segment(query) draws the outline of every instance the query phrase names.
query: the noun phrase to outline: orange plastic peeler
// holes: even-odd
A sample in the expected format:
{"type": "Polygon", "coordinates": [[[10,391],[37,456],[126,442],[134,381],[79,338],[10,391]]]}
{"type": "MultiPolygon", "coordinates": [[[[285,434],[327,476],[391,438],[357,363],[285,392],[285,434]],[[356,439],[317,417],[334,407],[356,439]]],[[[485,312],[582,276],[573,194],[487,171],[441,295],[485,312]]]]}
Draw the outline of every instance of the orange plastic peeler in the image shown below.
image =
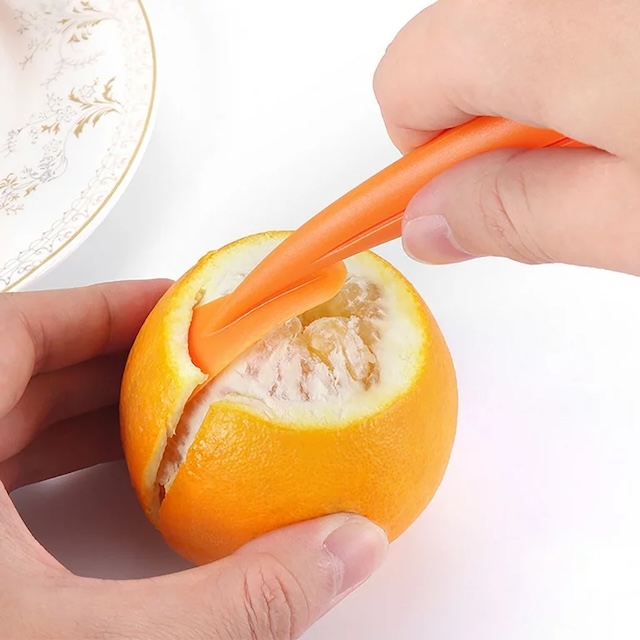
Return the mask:
{"type": "Polygon", "coordinates": [[[497,117],[480,117],[458,127],[445,131],[423,146],[414,150],[351,191],[312,218],[289,236],[261,261],[231,294],[195,308],[189,335],[189,347],[193,362],[212,379],[239,355],[275,327],[289,319],[332,298],[341,288],[347,276],[343,259],[400,237],[403,213],[410,200],[427,182],[451,166],[481,153],[504,148],[540,148],[553,146],[576,147],[585,146],[553,131],[534,128],[497,117]]]}

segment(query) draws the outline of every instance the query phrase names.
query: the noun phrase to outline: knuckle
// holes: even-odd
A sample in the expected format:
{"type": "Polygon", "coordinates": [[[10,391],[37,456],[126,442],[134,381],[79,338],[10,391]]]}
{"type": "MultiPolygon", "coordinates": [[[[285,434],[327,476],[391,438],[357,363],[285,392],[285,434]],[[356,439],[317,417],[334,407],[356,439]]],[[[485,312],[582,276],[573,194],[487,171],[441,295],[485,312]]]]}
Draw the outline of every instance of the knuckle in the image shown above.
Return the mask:
{"type": "Polygon", "coordinates": [[[384,117],[400,120],[407,116],[406,112],[421,109],[424,105],[416,105],[411,102],[412,90],[412,85],[409,81],[412,75],[412,66],[415,55],[414,30],[412,23],[408,23],[387,46],[373,74],[373,92],[384,117]]]}
{"type": "Polygon", "coordinates": [[[295,577],[279,560],[267,554],[253,558],[241,572],[241,583],[242,597],[238,598],[238,616],[243,635],[233,635],[234,638],[247,638],[247,640],[292,640],[310,623],[310,604],[304,591],[295,577]]]}
{"type": "Polygon", "coordinates": [[[495,253],[529,264],[534,264],[549,261],[549,258],[530,231],[535,213],[532,208],[528,184],[523,171],[509,158],[490,180],[483,181],[478,196],[478,205],[483,225],[494,245],[495,253]]]}
{"type": "Polygon", "coordinates": [[[373,75],[373,91],[377,102],[383,112],[385,111],[393,94],[389,90],[389,81],[390,75],[389,71],[390,63],[390,52],[393,45],[389,45],[377,66],[373,75]]]}

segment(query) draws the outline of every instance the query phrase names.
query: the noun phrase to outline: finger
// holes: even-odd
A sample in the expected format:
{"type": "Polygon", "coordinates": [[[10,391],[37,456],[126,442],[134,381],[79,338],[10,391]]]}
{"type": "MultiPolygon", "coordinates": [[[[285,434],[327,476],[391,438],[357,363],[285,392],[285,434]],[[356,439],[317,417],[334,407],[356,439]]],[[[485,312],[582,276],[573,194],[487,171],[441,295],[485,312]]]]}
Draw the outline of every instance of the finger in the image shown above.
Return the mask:
{"type": "Polygon", "coordinates": [[[393,143],[404,153],[425,143],[443,130],[461,124],[474,116],[473,109],[468,113],[457,104],[457,100],[444,90],[429,91],[437,83],[444,85],[435,67],[436,61],[428,58],[435,50],[451,46],[435,25],[453,19],[453,10],[443,11],[446,0],[442,0],[422,11],[402,29],[388,47],[374,74],[374,90],[387,131],[393,143]]]}
{"type": "Polygon", "coordinates": [[[4,418],[0,419],[0,460],[4,460],[16,454],[23,448],[43,429],[62,420],[117,403],[123,370],[126,360],[126,353],[120,353],[101,357],[76,365],[55,371],[37,375],[29,383],[23,395],[16,405],[4,418]]]}
{"type": "MultiPolygon", "coordinates": [[[[0,598],[2,605],[0,620],[0,636],[8,640],[76,637],[73,626],[66,621],[64,627],[57,624],[57,609],[55,601],[55,594],[70,588],[77,579],[37,542],[18,513],[4,486],[0,483],[0,580],[0,598]]],[[[81,637],[96,637],[88,634],[81,637]]]]}
{"type": "Polygon", "coordinates": [[[386,553],[387,541],[381,529],[359,516],[335,515],[296,525],[268,535],[217,563],[150,581],[100,583],[84,581],[83,592],[88,608],[83,607],[77,630],[89,623],[109,637],[180,638],[207,638],[219,640],[269,640],[298,638],[315,621],[369,576],[381,563],[386,553]],[[107,612],[119,610],[116,618],[107,612]]]}
{"type": "Polygon", "coordinates": [[[121,458],[123,454],[120,440],[118,416],[118,408],[114,405],[61,421],[43,432],[27,447],[11,458],[0,464],[0,479],[11,492],[17,488],[121,458]]]}
{"type": "Polygon", "coordinates": [[[124,350],[129,347],[142,323],[169,283],[163,280],[110,283],[68,290],[5,294],[0,296],[0,326],[4,327],[0,335],[0,381],[3,391],[0,401],[0,416],[16,404],[33,374],[77,364],[101,354],[124,350]]]}
{"type": "Polygon", "coordinates": [[[418,260],[434,264],[454,262],[474,256],[502,256],[528,263],[561,262],[605,268],[640,275],[640,181],[637,171],[626,162],[600,151],[556,149],[523,152],[501,151],[474,158],[442,174],[419,192],[406,210],[402,240],[408,253],[418,260]]]}
{"type": "Polygon", "coordinates": [[[556,129],[573,138],[620,155],[633,150],[640,128],[635,112],[640,98],[640,84],[627,81],[640,73],[640,60],[637,53],[637,4],[621,0],[605,3],[589,0],[579,3],[550,0],[440,0],[416,16],[391,43],[375,74],[374,87],[382,114],[392,139],[404,151],[421,144],[438,131],[458,124],[475,115],[496,115],[541,127],[556,129]],[[610,93],[593,87],[624,87],[624,99],[613,99],[610,93]]]}

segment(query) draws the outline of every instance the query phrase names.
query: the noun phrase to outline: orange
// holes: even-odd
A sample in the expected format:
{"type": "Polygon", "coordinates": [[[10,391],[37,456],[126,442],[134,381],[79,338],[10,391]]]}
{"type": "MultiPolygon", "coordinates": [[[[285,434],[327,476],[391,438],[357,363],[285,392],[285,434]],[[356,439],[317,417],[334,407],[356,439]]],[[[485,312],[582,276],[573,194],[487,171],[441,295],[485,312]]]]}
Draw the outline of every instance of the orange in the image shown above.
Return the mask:
{"type": "Polygon", "coordinates": [[[436,321],[415,289],[394,267],[369,251],[346,260],[347,278],[341,291],[330,301],[284,323],[247,350],[197,394],[191,395],[207,378],[190,360],[187,337],[194,307],[232,291],[242,278],[285,237],[285,232],[252,235],[206,255],[167,291],[145,321],[129,355],[121,391],[122,440],[133,487],[148,517],[175,551],[196,564],[218,559],[261,534],[289,524],[336,512],[356,512],[383,526],[391,541],[404,532],[430,502],[444,475],[453,444],[457,415],[457,385],[450,353],[436,321]]]}

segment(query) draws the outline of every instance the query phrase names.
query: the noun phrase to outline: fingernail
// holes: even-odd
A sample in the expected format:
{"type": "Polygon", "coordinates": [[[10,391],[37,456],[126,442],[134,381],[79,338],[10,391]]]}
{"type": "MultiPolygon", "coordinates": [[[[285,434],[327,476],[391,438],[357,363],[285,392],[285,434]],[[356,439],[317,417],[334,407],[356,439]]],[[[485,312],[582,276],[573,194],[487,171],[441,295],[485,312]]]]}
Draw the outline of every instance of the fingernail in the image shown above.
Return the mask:
{"type": "Polygon", "coordinates": [[[472,255],[461,248],[453,236],[447,221],[444,216],[435,214],[425,216],[405,219],[403,226],[403,245],[406,252],[410,257],[418,261],[429,264],[444,264],[460,262],[471,259],[472,255]]]}
{"type": "Polygon", "coordinates": [[[338,591],[338,595],[343,595],[363,583],[383,562],[387,552],[388,546],[387,538],[383,530],[364,518],[355,517],[348,520],[339,528],[333,531],[324,542],[324,547],[336,560],[340,567],[341,581],[338,591]]]}

